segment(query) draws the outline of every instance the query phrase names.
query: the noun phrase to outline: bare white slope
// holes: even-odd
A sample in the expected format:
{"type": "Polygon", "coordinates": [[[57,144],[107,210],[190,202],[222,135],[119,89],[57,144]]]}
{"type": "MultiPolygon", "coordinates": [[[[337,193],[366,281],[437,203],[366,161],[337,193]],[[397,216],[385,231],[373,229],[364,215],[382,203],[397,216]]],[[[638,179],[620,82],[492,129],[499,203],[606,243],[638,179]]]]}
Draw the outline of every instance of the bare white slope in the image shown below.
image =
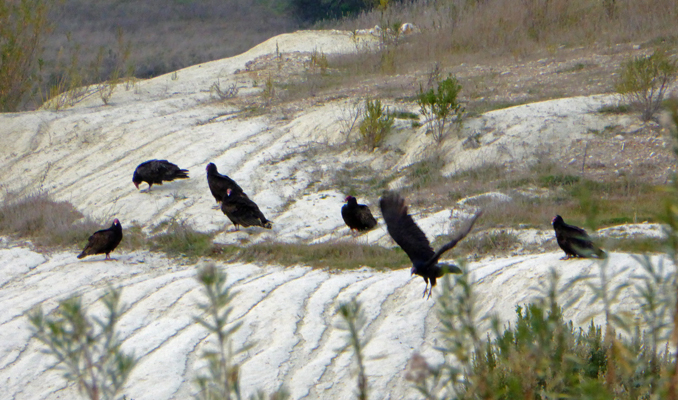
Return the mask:
{"type": "MultiPolygon", "coordinates": [[[[238,292],[232,314],[234,321],[244,323],[234,340],[235,348],[252,342],[255,346],[237,360],[242,363],[241,383],[247,396],[257,389],[272,391],[284,384],[295,399],[353,399],[355,382],[350,354],[337,355],[337,350],[344,342],[335,311],[339,303],[357,297],[364,307],[367,325],[363,334],[372,338],[365,350],[370,387],[375,398],[418,398],[404,377],[407,363],[414,351],[425,355],[432,364],[442,361],[442,355],[434,349],[440,342],[439,332],[440,324],[435,312],[437,287],[431,300],[421,299],[424,283],[420,277],[411,278],[408,269],[390,272],[379,272],[367,269],[338,273],[304,267],[283,268],[272,266],[263,268],[247,264],[220,265],[228,274],[228,280],[238,292]]],[[[46,369],[53,360],[40,353],[41,345],[30,339],[30,328],[24,312],[37,304],[49,311],[61,300],[74,293],[82,295],[87,306],[99,298],[109,284],[124,286],[123,299],[129,306],[119,325],[125,349],[142,357],[124,390],[127,396],[136,400],[187,399],[196,391],[192,383],[198,367],[197,356],[210,341],[203,328],[193,323],[192,316],[199,315],[197,304],[203,300],[195,275],[196,266],[183,266],[163,257],[143,252],[119,255],[117,261],[104,262],[100,256],[80,261],[67,252],[42,256],[23,246],[0,250],[0,374],[3,399],[41,399],[76,398],[76,387],[66,385],[57,371],[46,369]]],[[[581,273],[598,273],[598,265],[590,260],[560,261],[560,252],[500,259],[489,262],[469,264],[477,292],[478,316],[498,315],[503,322],[513,320],[516,305],[525,304],[539,294],[536,288],[545,283],[551,268],[557,269],[565,281],[581,273]]],[[[582,282],[561,299],[562,303],[578,298],[565,312],[565,317],[582,326],[592,317],[600,318],[601,305],[589,303],[591,293],[582,282]]],[[[626,267],[632,267],[613,278],[611,285],[638,280],[638,263],[629,255],[611,254],[608,273],[612,275],[626,267]]],[[[638,311],[630,288],[622,293],[617,309],[638,311]]]]}
{"type": "MultiPolygon", "coordinates": [[[[119,87],[106,107],[94,96],[67,110],[0,114],[0,198],[11,192],[24,194],[42,190],[105,222],[117,216],[125,228],[135,222],[148,229],[175,217],[202,231],[219,232],[218,243],[270,241],[311,242],[351,239],[339,213],[345,194],[333,189],[329,177],[347,161],[360,162],[387,173],[418,161],[431,145],[431,138],[401,122],[384,148],[401,150],[364,152],[329,146],[345,141],[338,122],[350,103],[342,99],[306,109],[286,120],[267,115],[246,117],[235,107],[210,99],[209,86],[218,80],[224,87],[235,81],[242,86],[241,95],[256,95],[257,89],[235,72],[260,55],[282,52],[319,50],[331,55],[357,49],[347,32],[300,32],[276,37],[237,57],[199,65],[140,83],[130,90],[119,87]],[[203,168],[214,161],[222,172],[236,179],[274,223],[273,231],[251,228],[232,234],[230,223],[220,211],[212,209],[215,203],[207,187],[203,168]],[[136,165],[151,158],[167,159],[190,171],[191,179],[155,186],[150,194],[137,191],[130,180],[136,165]]],[[[366,308],[372,340],[367,348],[367,369],[375,398],[416,398],[403,377],[403,368],[414,350],[425,354],[431,362],[440,362],[442,355],[433,349],[438,343],[435,300],[422,301],[423,279],[410,277],[408,269],[384,273],[366,269],[342,273],[309,269],[232,264],[223,266],[239,294],[234,314],[244,325],[234,345],[256,341],[255,347],[243,357],[242,384],[247,394],[258,388],[273,390],[284,384],[295,398],[351,398],[354,386],[349,355],[335,355],[342,334],[335,329],[337,303],[357,295],[366,308]]],[[[192,323],[199,297],[194,268],[148,253],[118,254],[118,262],[101,262],[101,256],[77,261],[74,253],[37,254],[24,246],[0,249],[0,398],[18,399],[76,398],[74,387],[67,387],[57,372],[46,370],[52,361],[39,352],[40,346],[31,339],[24,312],[39,303],[48,311],[72,293],[83,294],[88,305],[98,298],[108,284],[124,286],[124,299],[131,307],[120,324],[126,348],[143,357],[125,389],[129,399],[186,399],[192,395],[197,353],[207,344],[205,331],[192,323]]],[[[625,122],[594,112],[599,106],[615,102],[611,95],[550,101],[495,111],[467,122],[464,135],[476,134],[481,148],[465,150],[460,139],[449,138],[444,147],[448,152],[446,173],[491,162],[528,161],[547,146],[554,154],[590,131],[625,122]]],[[[551,253],[472,263],[482,307],[479,314],[498,313],[505,320],[513,317],[515,305],[528,301],[534,293],[529,288],[541,282],[552,266],[568,277],[594,267],[587,261],[559,262],[560,254],[551,253]]],[[[459,209],[430,212],[415,210],[417,221],[430,238],[445,233],[466,213],[462,204],[459,209]]],[[[572,293],[584,296],[565,315],[581,324],[595,307],[587,306],[589,295],[582,286],[572,293]]],[[[382,225],[357,241],[394,245],[382,225]]],[[[614,254],[610,266],[636,265],[631,256],[614,254]]],[[[368,202],[377,217],[376,199],[359,199],[368,202]]],[[[628,292],[619,307],[632,307],[628,292]]],[[[637,266],[617,279],[629,279],[637,266]]]]}

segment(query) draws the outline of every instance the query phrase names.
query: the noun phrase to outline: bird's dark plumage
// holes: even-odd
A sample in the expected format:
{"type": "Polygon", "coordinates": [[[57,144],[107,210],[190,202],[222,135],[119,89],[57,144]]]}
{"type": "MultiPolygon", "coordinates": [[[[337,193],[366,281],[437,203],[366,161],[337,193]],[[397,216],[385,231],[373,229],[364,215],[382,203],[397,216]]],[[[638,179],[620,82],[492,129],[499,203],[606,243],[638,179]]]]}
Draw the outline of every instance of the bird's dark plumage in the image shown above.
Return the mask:
{"type": "Polygon", "coordinates": [[[552,222],[556,235],[557,242],[560,247],[566,254],[562,259],[567,259],[576,257],[587,258],[593,257],[606,258],[606,253],[595,245],[585,230],[581,228],[565,223],[561,216],[558,215],[553,218],[552,222]]]}
{"type": "MultiPolygon", "coordinates": [[[[439,258],[447,251],[451,249],[469,233],[481,212],[476,213],[465,227],[456,233],[448,243],[444,245],[435,253],[424,233],[416,224],[409,214],[403,198],[396,193],[388,192],[380,200],[380,207],[390,235],[393,239],[405,252],[412,262],[413,266],[411,270],[412,274],[416,274],[422,276],[428,286],[430,280],[431,287],[428,291],[428,297],[430,297],[432,289],[436,284],[436,279],[443,276],[445,272],[461,273],[460,269],[454,265],[438,263],[439,258]]],[[[426,287],[424,293],[426,296],[426,287]]]]}
{"type": "Polygon", "coordinates": [[[342,217],[346,224],[351,230],[362,231],[367,231],[373,229],[377,224],[376,220],[373,216],[368,206],[362,204],[358,204],[356,198],[352,196],[347,196],[345,200],[347,203],[342,207],[341,211],[342,217]]]}
{"type": "Polygon", "coordinates": [[[217,203],[221,202],[227,194],[227,190],[230,189],[247,197],[242,188],[233,180],[227,176],[219,173],[215,164],[213,163],[209,163],[206,168],[208,185],[213,196],[217,203]]]}
{"type": "Polygon", "coordinates": [[[81,259],[89,255],[100,254],[106,254],[105,260],[112,260],[109,255],[118,245],[121,241],[123,236],[121,225],[117,217],[110,228],[97,231],[89,237],[88,242],[84,249],[76,258],[81,259]]]}
{"type": "Polygon", "coordinates": [[[224,214],[231,220],[237,231],[239,224],[244,227],[255,226],[260,226],[267,229],[272,229],[272,222],[267,220],[256,204],[244,194],[240,192],[234,191],[229,188],[222,202],[221,209],[224,214]]]}
{"type": "Polygon", "coordinates": [[[150,160],[138,165],[133,175],[133,182],[137,189],[142,182],[147,182],[149,185],[148,191],[150,192],[152,185],[155,184],[161,185],[163,181],[172,181],[176,179],[184,179],[188,178],[188,170],[179,168],[178,166],[165,160],[150,160]]]}

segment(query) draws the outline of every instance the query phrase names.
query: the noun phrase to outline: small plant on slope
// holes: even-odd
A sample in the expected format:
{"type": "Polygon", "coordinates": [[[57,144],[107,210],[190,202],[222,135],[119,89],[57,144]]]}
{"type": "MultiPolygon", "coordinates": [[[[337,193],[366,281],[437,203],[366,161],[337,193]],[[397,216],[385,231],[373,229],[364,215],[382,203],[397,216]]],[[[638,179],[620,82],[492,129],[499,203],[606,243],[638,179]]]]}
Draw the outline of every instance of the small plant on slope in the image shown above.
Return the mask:
{"type": "MultiPolygon", "coordinates": [[[[217,339],[217,343],[211,349],[203,351],[201,358],[206,364],[206,372],[197,376],[196,382],[200,390],[195,397],[201,400],[241,400],[241,394],[239,379],[239,366],[233,362],[233,357],[249,349],[247,346],[234,351],[231,346],[231,337],[241,326],[242,322],[234,323],[228,320],[232,311],[231,302],[235,295],[226,284],[226,274],[212,264],[199,269],[197,277],[198,281],[202,286],[209,302],[198,305],[204,312],[203,317],[194,317],[195,321],[207,329],[217,339]]],[[[282,389],[268,396],[271,400],[283,400],[288,397],[282,389]]],[[[254,399],[268,397],[261,393],[258,393],[254,399]]]]}
{"type": "Polygon", "coordinates": [[[29,320],[35,331],[35,337],[48,347],[44,352],[53,356],[57,359],[56,367],[64,370],[64,377],[77,385],[79,390],[92,400],[111,400],[115,399],[138,360],[131,354],[127,354],[121,350],[121,346],[115,326],[124,310],[120,302],[120,291],[112,288],[101,298],[107,310],[105,318],[87,317],[80,298],[72,297],[61,302],[54,316],[45,316],[40,308],[29,313],[29,320]]]}
{"type": "Polygon", "coordinates": [[[461,125],[461,116],[464,111],[464,107],[459,103],[457,98],[462,88],[455,77],[449,76],[446,79],[437,83],[437,89],[432,88],[425,92],[421,85],[417,99],[417,103],[423,116],[426,117],[427,131],[431,131],[436,142],[440,143],[444,140],[448,123],[452,117],[456,117],[455,121],[461,125]]]}
{"type": "Polygon", "coordinates": [[[360,123],[359,130],[362,140],[368,150],[372,151],[382,143],[391,131],[394,121],[393,116],[389,113],[387,108],[382,105],[381,101],[377,99],[373,101],[366,99],[364,117],[360,123]]]}
{"type": "Polygon", "coordinates": [[[368,400],[368,388],[367,377],[364,365],[363,354],[363,350],[366,345],[368,340],[360,337],[360,331],[363,330],[365,323],[365,318],[362,312],[360,304],[355,299],[350,302],[341,304],[338,309],[338,313],[342,319],[342,324],[337,327],[346,332],[345,345],[339,349],[339,353],[347,351],[352,348],[355,356],[358,373],[357,392],[357,398],[361,400],[368,400]]]}
{"type": "Polygon", "coordinates": [[[616,84],[616,90],[630,102],[641,106],[643,121],[649,121],[659,109],[668,86],[674,81],[678,72],[678,63],[669,59],[664,50],[657,50],[652,55],[644,57],[637,57],[624,63],[619,72],[619,78],[616,84]]]}

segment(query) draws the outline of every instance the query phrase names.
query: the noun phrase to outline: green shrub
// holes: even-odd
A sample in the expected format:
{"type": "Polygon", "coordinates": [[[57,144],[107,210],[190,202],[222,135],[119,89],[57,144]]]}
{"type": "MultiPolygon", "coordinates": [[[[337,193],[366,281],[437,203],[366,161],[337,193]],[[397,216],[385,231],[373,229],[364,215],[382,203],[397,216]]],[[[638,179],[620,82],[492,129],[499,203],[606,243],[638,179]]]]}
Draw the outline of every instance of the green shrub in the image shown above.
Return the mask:
{"type": "Polygon", "coordinates": [[[373,101],[366,99],[365,106],[365,114],[359,126],[359,130],[361,137],[363,143],[369,151],[372,151],[382,143],[391,131],[394,121],[393,116],[389,113],[387,108],[382,105],[381,101],[377,99],[373,101]]]}
{"type": "Polygon", "coordinates": [[[659,109],[668,86],[674,81],[678,72],[678,63],[669,59],[664,50],[657,50],[652,55],[644,57],[637,57],[624,63],[621,67],[615,89],[630,102],[639,105],[642,111],[642,117],[643,121],[649,121],[659,109]]]}
{"type": "Polygon", "coordinates": [[[102,299],[107,311],[105,318],[88,317],[79,297],[74,297],[61,301],[53,317],[45,316],[40,308],[32,311],[29,315],[29,319],[38,340],[47,346],[45,353],[52,355],[64,370],[65,379],[76,384],[80,391],[84,391],[87,397],[92,400],[115,400],[131,371],[138,361],[133,354],[127,354],[121,350],[121,343],[115,328],[120,317],[124,312],[124,308],[120,303],[121,291],[110,288],[102,299]]]}
{"type": "Polygon", "coordinates": [[[436,142],[440,143],[445,139],[447,124],[452,117],[456,117],[455,122],[461,125],[464,108],[459,102],[457,98],[462,88],[455,77],[449,76],[445,80],[437,82],[437,90],[432,88],[425,92],[421,84],[417,98],[417,103],[420,107],[420,111],[425,118],[428,129],[427,131],[432,133],[436,142]]]}

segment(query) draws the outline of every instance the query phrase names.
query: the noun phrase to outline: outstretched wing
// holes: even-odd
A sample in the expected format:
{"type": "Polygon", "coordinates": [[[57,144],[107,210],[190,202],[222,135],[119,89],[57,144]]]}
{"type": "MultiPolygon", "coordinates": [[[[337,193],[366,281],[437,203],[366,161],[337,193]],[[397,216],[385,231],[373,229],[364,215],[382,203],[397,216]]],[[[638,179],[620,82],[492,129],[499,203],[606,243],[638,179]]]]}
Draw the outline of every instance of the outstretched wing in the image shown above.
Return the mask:
{"type": "Polygon", "coordinates": [[[407,212],[407,207],[403,198],[395,193],[389,192],[380,199],[380,207],[390,235],[393,239],[406,253],[414,265],[420,265],[430,260],[435,254],[426,236],[407,212]]]}
{"type": "Polygon", "coordinates": [[[478,211],[466,224],[463,228],[456,232],[456,233],[448,243],[444,245],[434,254],[430,260],[428,260],[427,265],[431,265],[437,263],[438,259],[447,251],[455,247],[457,243],[465,237],[471,230],[477,219],[482,215],[482,211],[478,211]]]}

